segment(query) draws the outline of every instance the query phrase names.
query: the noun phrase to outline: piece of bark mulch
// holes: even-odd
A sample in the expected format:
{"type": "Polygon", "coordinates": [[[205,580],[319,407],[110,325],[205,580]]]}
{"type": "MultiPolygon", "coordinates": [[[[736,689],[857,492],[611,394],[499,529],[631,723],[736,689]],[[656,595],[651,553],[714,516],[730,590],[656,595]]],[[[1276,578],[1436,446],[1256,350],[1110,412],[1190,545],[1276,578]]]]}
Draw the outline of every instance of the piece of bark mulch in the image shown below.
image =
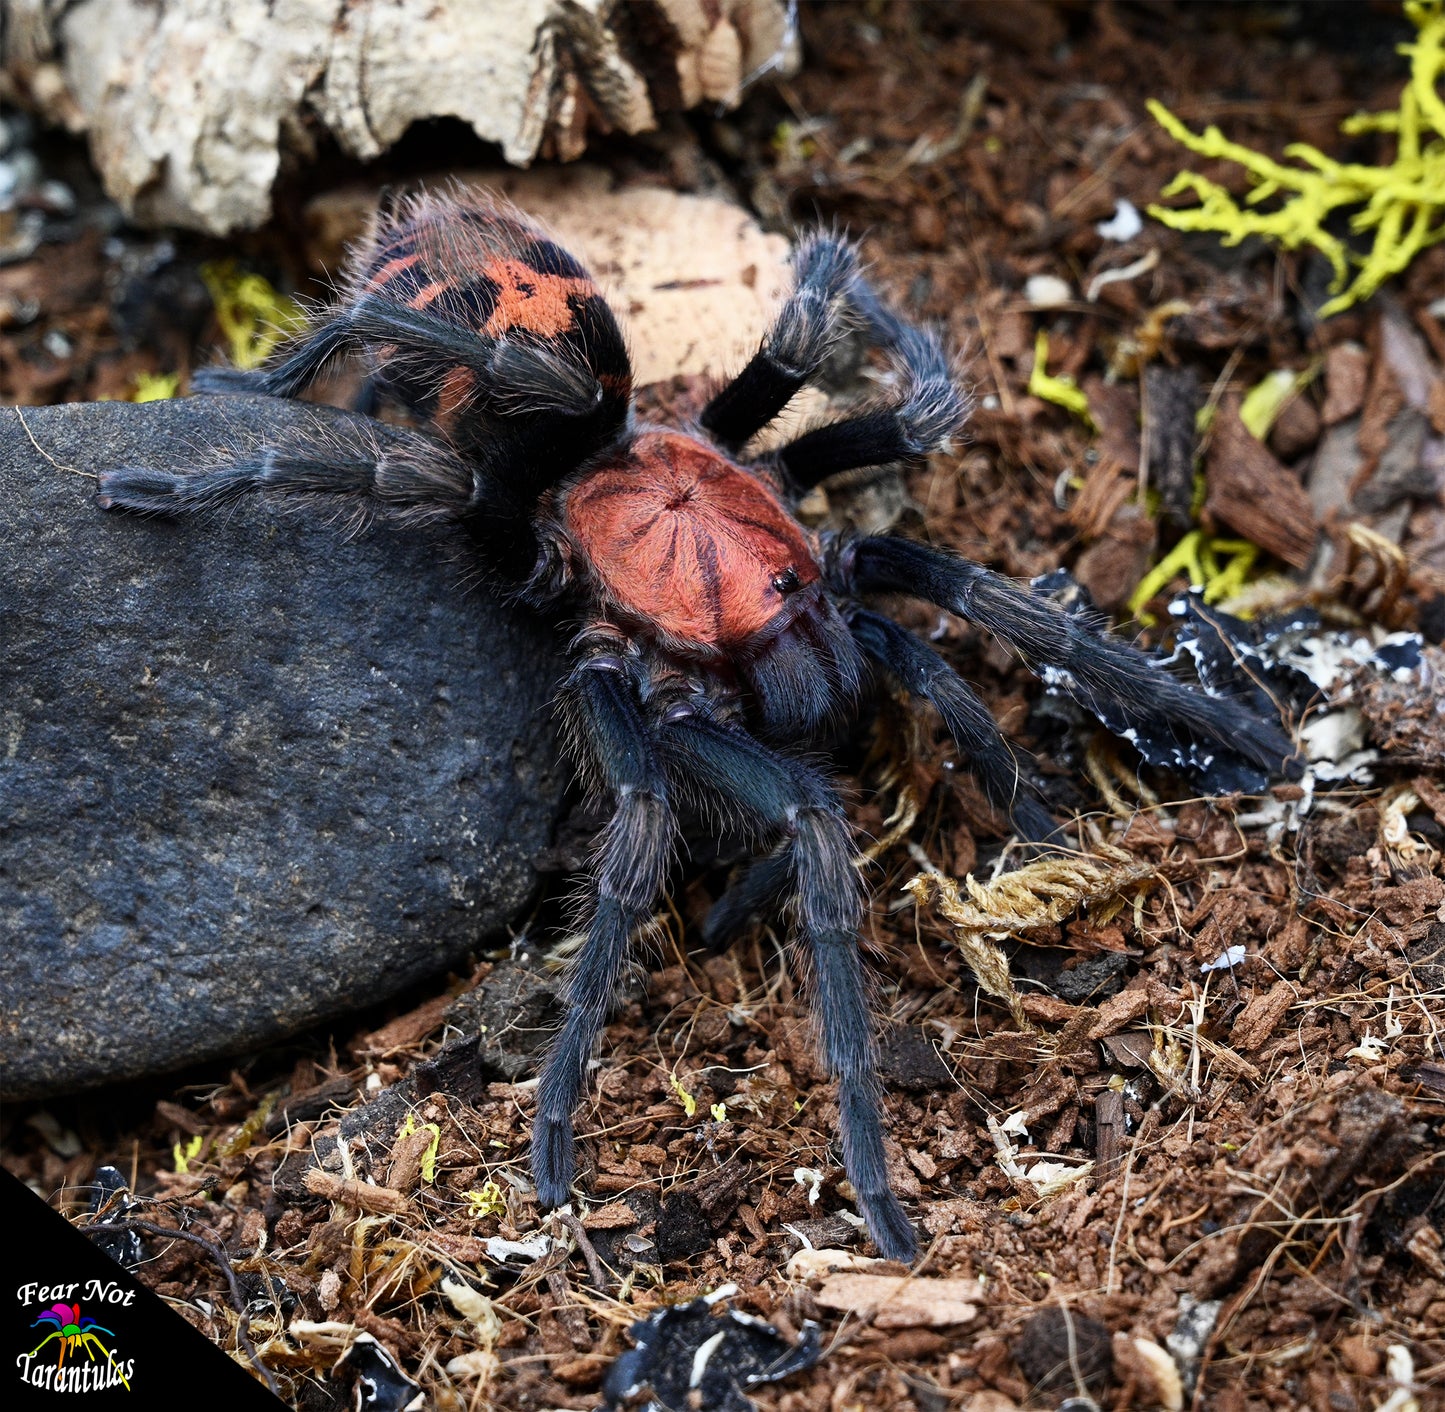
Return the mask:
{"type": "Polygon", "coordinates": [[[1345,342],[1330,348],[1326,354],[1324,378],[1326,393],[1322,416],[1325,426],[1331,427],[1358,413],[1363,403],[1369,375],[1370,360],[1367,351],[1357,343],[1345,342]]]}
{"type": "Polygon", "coordinates": [[[1226,398],[1219,406],[1206,464],[1207,495],[1205,516],[1226,526],[1292,566],[1302,569],[1308,565],[1317,537],[1317,527],[1308,496],[1297,477],[1245,428],[1239,417],[1239,400],[1226,398]]]}
{"type": "Polygon", "coordinates": [[[976,1280],[916,1278],[848,1272],[830,1276],[815,1297],[821,1307],[848,1311],[880,1328],[934,1327],[970,1323],[976,1316],[985,1291],[976,1280]]]}
{"type": "Polygon", "coordinates": [[[1202,400],[1198,373],[1192,366],[1174,367],[1163,364],[1151,364],[1144,373],[1143,436],[1148,449],[1148,483],[1160,492],[1160,521],[1178,534],[1189,529],[1194,477],[1194,453],[1198,438],[1197,415],[1202,400]]]}
{"type": "Polygon", "coordinates": [[[1289,982],[1280,980],[1268,990],[1251,999],[1235,1021],[1230,1034],[1231,1047],[1248,1051],[1256,1049],[1272,1035],[1296,998],[1296,989],[1289,982]]]}

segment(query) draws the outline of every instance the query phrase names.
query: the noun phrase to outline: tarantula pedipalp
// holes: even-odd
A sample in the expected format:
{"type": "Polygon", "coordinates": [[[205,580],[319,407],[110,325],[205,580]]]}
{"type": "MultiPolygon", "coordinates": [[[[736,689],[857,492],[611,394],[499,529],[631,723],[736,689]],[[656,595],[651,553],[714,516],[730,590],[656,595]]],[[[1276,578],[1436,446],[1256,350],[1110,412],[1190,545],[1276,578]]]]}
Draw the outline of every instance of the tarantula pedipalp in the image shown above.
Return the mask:
{"type": "Polygon", "coordinates": [[[532,1166],[543,1203],[564,1203],[576,1173],[572,1116],[635,936],[651,918],[677,837],[674,801],[692,800],[744,827],[759,843],[758,857],[708,917],[708,941],[725,942],[759,910],[785,905],[809,971],[822,1049],[837,1086],[843,1163],[872,1237],[886,1257],[911,1259],[914,1231],[887,1178],[872,1014],[858,942],[861,908],[851,838],[837,794],[823,772],[797,754],[848,718],[874,669],[935,705],[989,795],[1027,840],[1044,841],[1056,828],[1019,757],[974,691],[930,648],[865,602],[874,594],[911,594],[975,621],[1115,728],[1190,741],[1278,770],[1291,748],[1276,726],[1179,682],[1138,651],[978,564],[906,538],[812,535],[788,507],[826,476],[849,468],[923,459],[959,431],[967,411],[938,338],[895,315],[861,278],[851,245],[818,235],[798,246],[793,287],[756,355],[685,430],[636,422],[626,347],[612,313],[581,265],[512,209],[486,197],[418,195],[379,215],[372,237],[355,253],[344,294],[262,372],[202,374],[200,389],[296,396],[337,356],[357,351],[366,358],[372,394],[407,409],[417,429],[383,446],[362,416],[340,440],[279,439],[256,454],[226,456],[187,475],[119,468],[101,477],[100,505],[143,512],[199,511],[261,489],[421,521],[453,519],[467,528],[479,559],[499,583],[571,627],[573,664],[557,699],[581,771],[616,807],[597,849],[584,941],[568,978],[566,1017],[543,1066],[532,1138],[532,1166]],[[806,432],[757,462],[741,451],[815,374],[843,329],[860,326],[895,366],[892,397],[850,418],[806,432]]]}

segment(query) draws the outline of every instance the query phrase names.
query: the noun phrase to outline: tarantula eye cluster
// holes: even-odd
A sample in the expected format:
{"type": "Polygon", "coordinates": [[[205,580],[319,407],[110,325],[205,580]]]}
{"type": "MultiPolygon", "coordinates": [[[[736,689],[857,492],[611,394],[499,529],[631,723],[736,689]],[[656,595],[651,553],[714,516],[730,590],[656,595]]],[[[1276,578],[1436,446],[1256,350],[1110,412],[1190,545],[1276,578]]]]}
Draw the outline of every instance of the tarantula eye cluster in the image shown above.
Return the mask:
{"type": "Polygon", "coordinates": [[[419,195],[381,213],[369,240],[355,253],[344,294],[263,371],[202,374],[199,390],[296,397],[343,354],[364,360],[368,403],[405,408],[413,429],[382,443],[368,417],[357,414],[323,444],[301,437],[180,475],[123,467],[101,477],[101,506],[143,512],[203,511],[259,490],[421,521],[460,521],[494,579],[571,628],[575,660],[556,697],[579,767],[616,805],[601,840],[562,1026],[543,1065],[532,1135],[532,1169],[544,1204],[566,1202],[576,1173],[573,1114],[635,937],[652,916],[674,850],[677,800],[699,801],[748,826],[757,856],[708,917],[707,939],[724,943],[760,911],[785,909],[807,966],[823,1056],[836,1082],[843,1163],[872,1237],[885,1256],[908,1261],[917,1250],[913,1227],[887,1180],[874,1027],[857,939],[862,913],[848,822],[828,775],[798,754],[848,718],[872,680],[888,677],[937,709],[978,780],[1025,840],[1044,843],[1056,830],[1022,756],[1003,736],[980,698],[936,652],[871,605],[877,595],[912,595],[973,621],[1014,649],[1028,665],[1122,734],[1177,738],[1277,771],[1292,752],[1276,725],[1181,682],[1134,648],[1016,583],[945,550],[894,536],[818,536],[794,517],[796,502],[827,476],[853,468],[919,460],[947,444],[964,422],[968,405],[937,336],[902,319],[864,281],[852,246],[827,234],[803,240],[794,255],[794,284],[754,357],[705,407],[694,430],[638,423],[632,412],[632,373],[616,318],[582,265],[505,204],[478,195],[419,195]],[[842,327],[862,328],[897,371],[887,398],[847,418],[802,434],[753,464],[744,448],[818,371],[842,327]]]}

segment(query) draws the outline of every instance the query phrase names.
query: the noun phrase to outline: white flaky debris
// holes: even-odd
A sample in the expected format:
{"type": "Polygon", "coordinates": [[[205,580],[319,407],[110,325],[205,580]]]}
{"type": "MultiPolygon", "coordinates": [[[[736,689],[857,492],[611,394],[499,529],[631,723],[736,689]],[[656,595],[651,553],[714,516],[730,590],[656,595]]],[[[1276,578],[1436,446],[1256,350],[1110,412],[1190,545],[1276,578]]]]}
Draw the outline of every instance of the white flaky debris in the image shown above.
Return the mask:
{"type": "Polygon", "coordinates": [[[1301,747],[1316,779],[1324,781],[1348,780],[1366,785],[1373,780],[1368,767],[1379,759],[1377,751],[1365,748],[1365,723],[1362,714],[1352,706],[1311,716],[1298,730],[1301,747]]]}
{"type": "MultiPolygon", "coordinates": [[[[878,1258],[865,1256],[847,1250],[828,1248],[816,1249],[806,1245],[789,1257],[785,1270],[788,1279],[795,1281],[819,1278],[834,1272],[866,1270],[886,1262],[878,1258]]],[[[793,1227],[784,1225],[800,1239],[806,1239],[793,1227]]]]}
{"type": "Polygon", "coordinates": [[[1415,1395],[1415,1372],[1412,1357],[1408,1348],[1402,1344],[1391,1344],[1386,1349],[1386,1377],[1393,1386],[1388,1396],[1376,1406],[1375,1412],[1420,1412],[1420,1401],[1415,1395]]]}
{"type": "Polygon", "coordinates": [[[824,1179],[824,1174],[818,1170],[801,1167],[794,1168],[794,1181],[808,1189],[809,1206],[815,1205],[819,1199],[824,1179]]]}
{"type": "Polygon", "coordinates": [[[550,1254],[556,1245],[553,1237],[545,1233],[538,1233],[519,1241],[513,1241],[498,1237],[488,1238],[485,1242],[486,1253],[490,1259],[500,1263],[512,1258],[534,1261],[550,1254]]]}
{"type": "Polygon", "coordinates": [[[1072,286],[1060,277],[1049,275],[1036,275],[1029,277],[1025,284],[1025,298],[1030,307],[1038,309],[1058,308],[1069,303],[1075,298],[1072,286]]]}
{"type": "Polygon", "coordinates": [[[1126,199],[1117,199],[1114,214],[1109,220],[1095,224],[1096,233],[1103,239],[1118,242],[1128,242],[1141,233],[1143,226],[1142,218],[1137,208],[1126,199]]]}
{"type": "Polygon", "coordinates": [[[431,0],[75,0],[64,7],[14,0],[3,37],[5,76],[49,119],[88,136],[107,193],[138,223],[179,225],[219,235],[259,225],[271,215],[272,191],[283,162],[306,162],[326,135],[351,157],[374,160],[415,124],[434,119],[460,120],[517,166],[541,157],[576,159],[593,131],[639,132],[655,127],[660,105],[735,104],[754,75],[795,71],[800,52],[785,0],[657,0],[647,37],[653,71],[670,60],[677,81],[658,94],[629,59],[635,9],[598,0],[490,0],[485,5],[431,0]]]}
{"type": "Polygon", "coordinates": [[[1242,964],[1246,958],[1247,952],[1246,947],[1242,945],[1232,945],[1213,961],[1203,964],[1199,969],[1204,973],[1223,970],[1230,970],[1242,964]]]}

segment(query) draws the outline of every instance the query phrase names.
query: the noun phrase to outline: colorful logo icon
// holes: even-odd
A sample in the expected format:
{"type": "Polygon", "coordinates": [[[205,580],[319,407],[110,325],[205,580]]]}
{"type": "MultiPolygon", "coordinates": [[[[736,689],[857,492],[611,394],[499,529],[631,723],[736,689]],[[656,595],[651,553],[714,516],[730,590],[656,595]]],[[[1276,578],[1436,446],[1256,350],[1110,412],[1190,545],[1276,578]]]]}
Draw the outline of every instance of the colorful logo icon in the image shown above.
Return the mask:
{"type": "MultiPolygon", "coordinates": [[[[58,1389],[87,1390],[113,1384],[117,1380],[129,1390],[128,1378],[132,1363],[117,1364],[114,1351],[103,1342],[100,1335],[115,1339],[113,1331],[100,1325],[97,1320],[81,1314],[81,1304],[56,1302],[40,1314],[31,1327],[50,1326],[50,1330],[27,1358],[33,1362],[48,1345],[56,1344],[57,1360],[53,1377],[43,1380],[58,1389]],[[64,1372],[67,1355],[75,1362],[78,1353],[84,1351],[91,1365],[97,1364],[96,1350],[115,1377],[111,1378],[102,1373],[103,1381],[76,1375],[91,1369],[73,1367],[68,1378],[64,1372]]],[[[26,1381],[37,1382],[32,1373],[26,1381]]]]}

